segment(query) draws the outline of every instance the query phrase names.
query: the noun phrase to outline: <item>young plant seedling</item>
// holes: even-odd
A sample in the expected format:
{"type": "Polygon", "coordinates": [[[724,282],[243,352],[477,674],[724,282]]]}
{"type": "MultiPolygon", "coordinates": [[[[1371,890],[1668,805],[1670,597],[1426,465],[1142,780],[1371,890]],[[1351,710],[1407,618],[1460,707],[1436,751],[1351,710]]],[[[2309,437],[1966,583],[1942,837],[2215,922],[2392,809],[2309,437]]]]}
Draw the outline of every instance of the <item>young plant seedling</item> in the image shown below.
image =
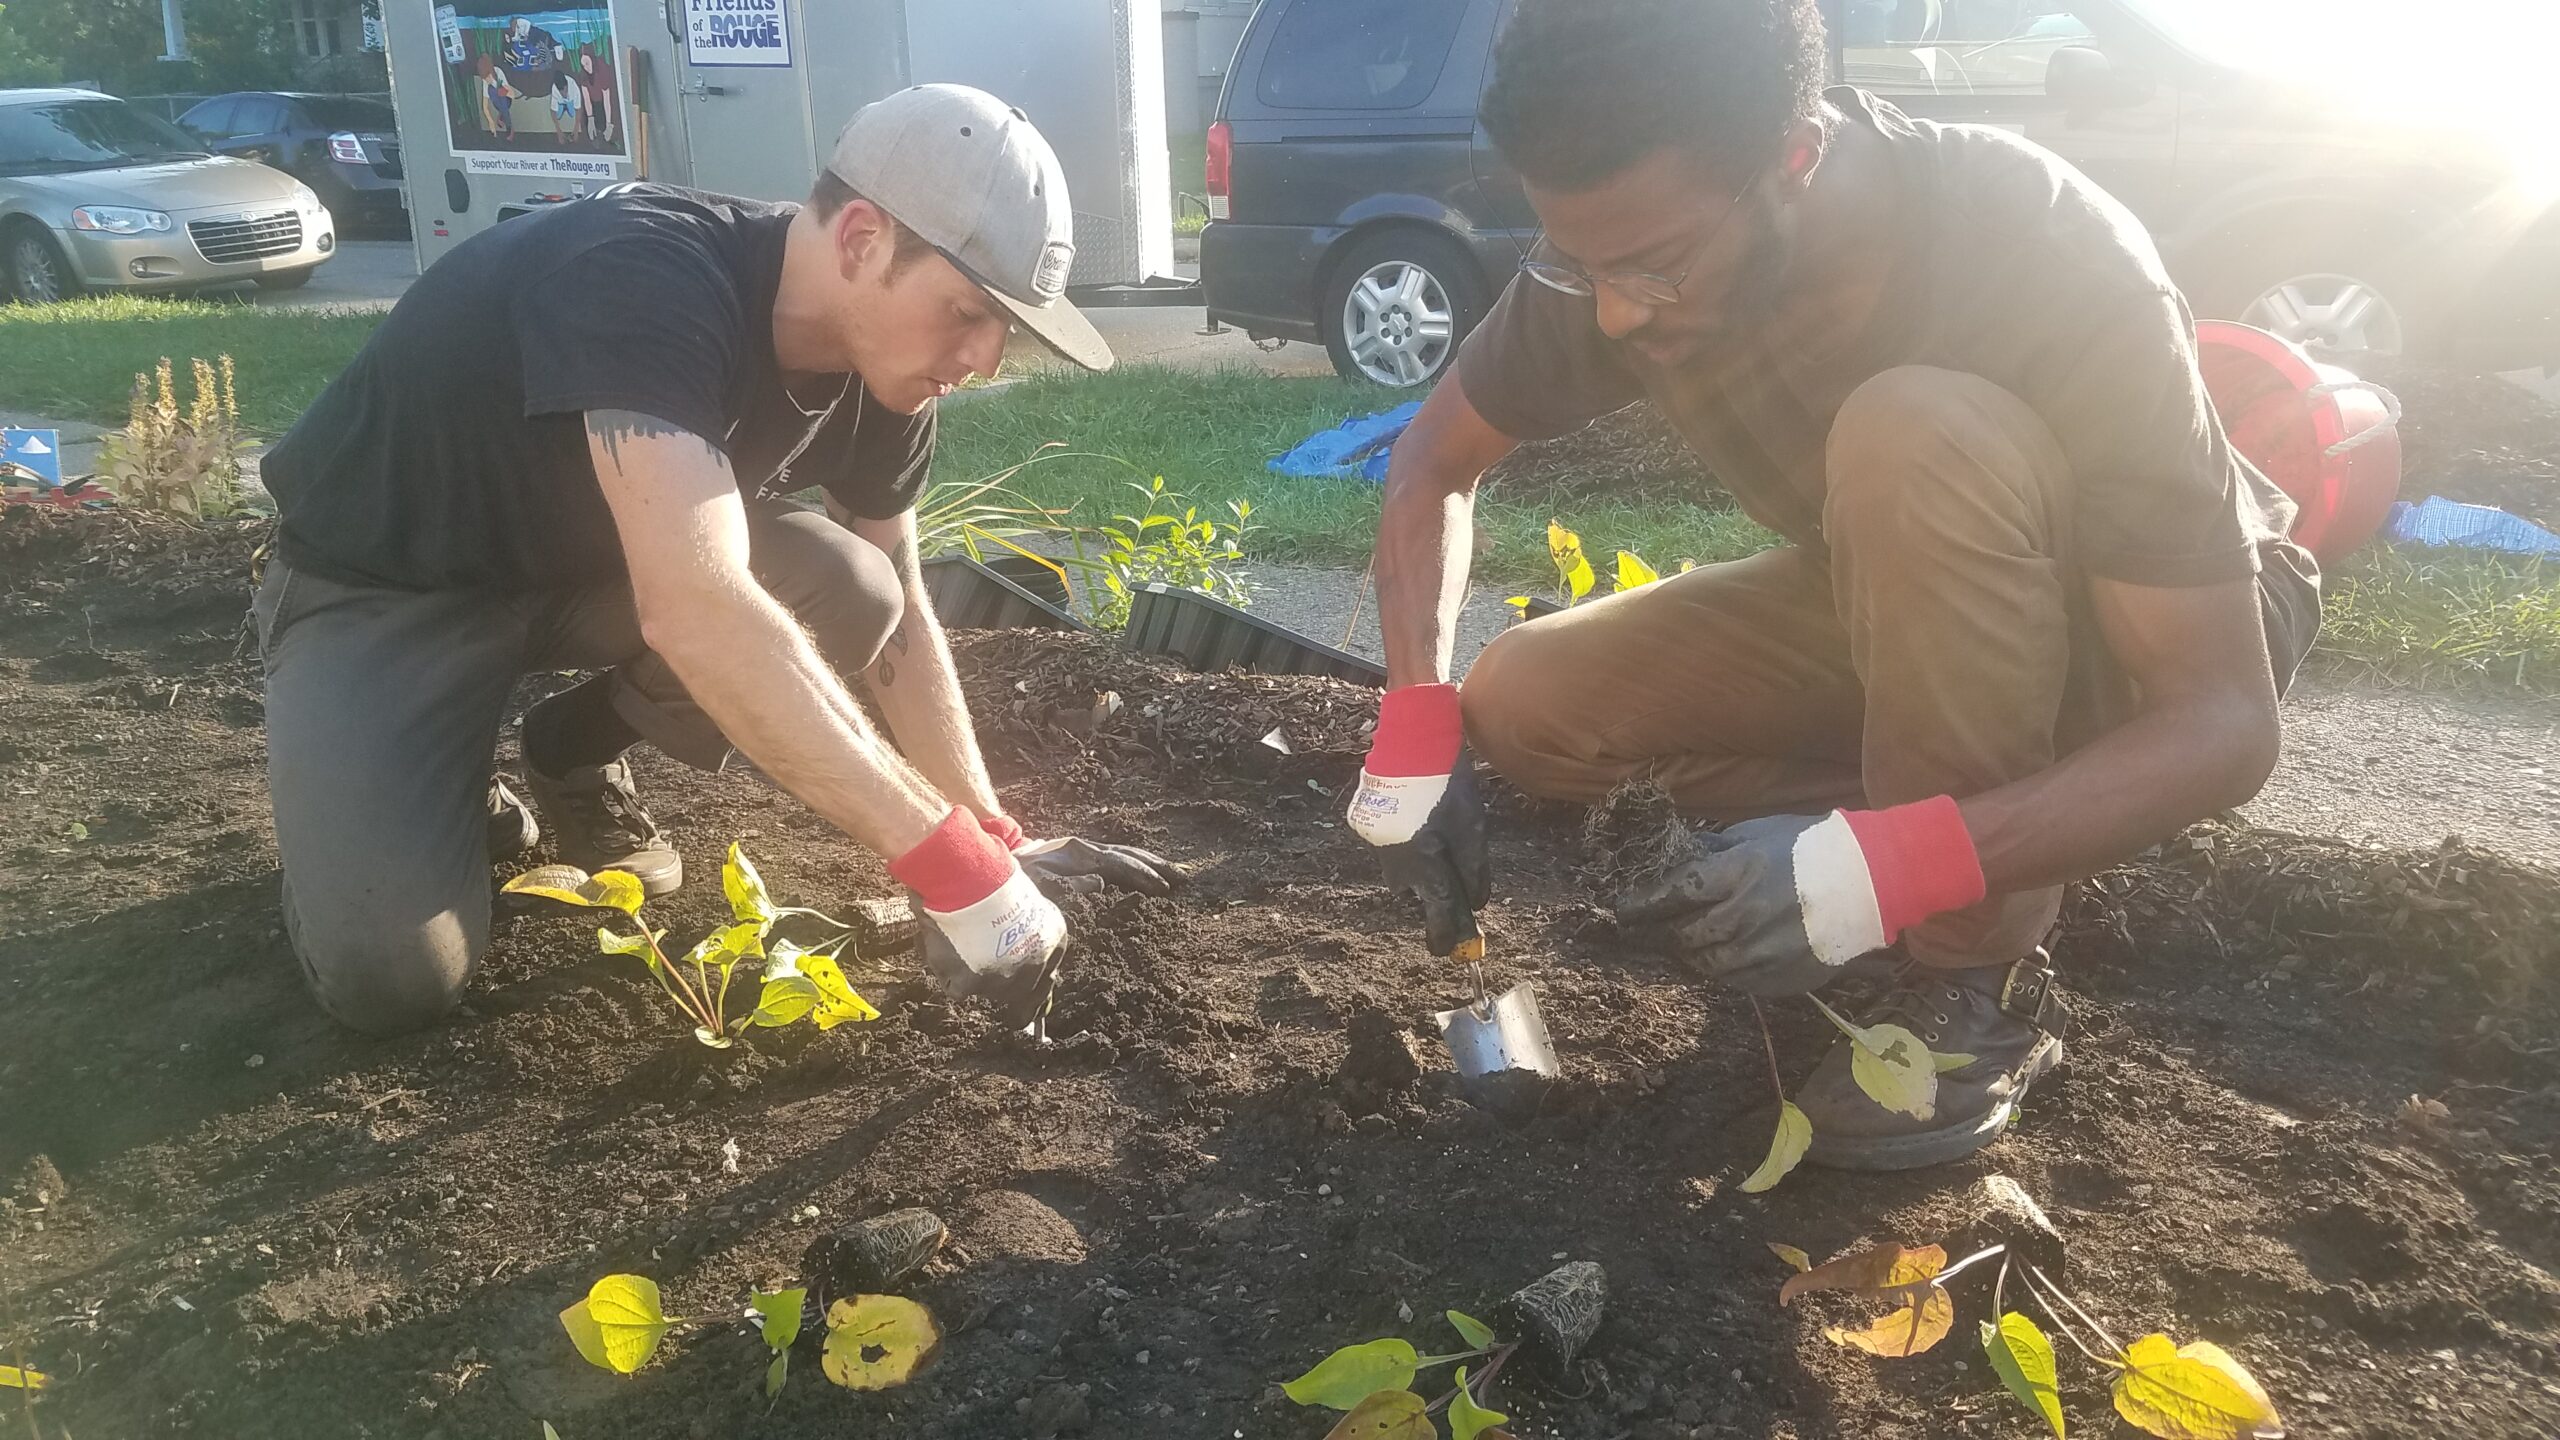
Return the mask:
{"type": "Polygon", "coordinates": [[[879,1012],[849,987],[835,958],[854,933],[851,928],[811,908],[776,906],[753,864],[733,842],[723,866],[723,889],[733,911],[733,923],[711,932],[675,961],[660,947],[667,931],[650,927],[640,913],[646,895],[636,877],[612,869],[591,875],[567,865],[541,866],[509,881],[503,893],[535,896],[574,906],[620,910],[633,920],[638,933],[621,934],[606,926],[597,929],[599,949],[607,955],[638,955],[680,1012],[693,1023],[694,1037],[707,1047],[728,1048],[748,1025],[779,1026],[807,1016],[822,1030],[844,1022],[876,1019],[879,1012]],[[763,988],[756,1011],[733,1020],[727,1014],[727,997],[738,963],[747,959],[764,959],[763,988]],[[838,933],[812,950],[768,936],[786,917],[812,917],[838,933]]]}
{"type": "Polygon", "coordinates": [[[1303,1375],[1283,1384],[1284,1393],[1297,1404],[1345,1412],[1325,1440],[1436,1440],[1440,1433],[1433,1415],[1446,1410],[1452,1440],[1510,1440],[1499,1428],[1509,1417],[1486,1406],[1495,1377],[1520,1348],[1519,1342],[1504,1342],[1484,1323],[1453,1309],[1444,1314],[1468,1348],[1451,1354],[1423,1356],[1410,1342],[1394,1337],[1340,1348],[1303,1375]],[[1423,1368],[1456,1363],[1452,1388],[1434,1400],[1412,1390],[1415,1378],[1423,1368]],[[1465,1362],[1485,1362],[1471,1379],[1465,1362]]]}
{"type": "MultiPolygon", "coordinates": [[[[1596,586],[1596,575],[1583,549],[1580,535],[1552,519],[1548,531],[1550,558],[1557,571],[1557,601],[1569,609],[1596,586]]],[[[1632,552],[1622,549],[1615,552],[1615,594],[1636,589],[1662,579],[1660,572],[1632,552]]],[[[1524,617],[1532,600],[1524,595],[1509,597],[1504,602],[1524,617]]],[[[1695,568],[1695,561],[1683,560],[1678,568],[1682,574],[1695,568]]]]}
{"type": "MultiPolygon", "coordinates": [[[[822,1363],[829,1380],[848,1388],[877,1391],[905,1384],[935,1358],[942,1335],[926,1307],[899,1296],[859,1295],[831,1305],[822,1363]]],[[[643,1276],[617,1273],[597,1280],[586,1298],[560,1312],[561,1325],[580,1355],[598,1368],[629,1376],[648,1363],[669,1331],[699,1320],[665,1315],[658,1285],[643,1276]]],[[[801,1335],[806,1289],[752,1294],[742,1315],[753,1322],[773,1357],[766,1367],[765,1392],[770,1403],[787,1382],[789,1351],[801,1335]]]]}
{"type": "Polygon", "coordinates": [[[2156,1332],[2123,1346],[2037,1265],[1998,1243],[1949,1266],[1944,1247],[1884,1245],[1812,1267],[1800,1250],[1772,1244],[1771,1250],[1798,1271],[1780,1289],[1780,1305],[1809,1290],[1835,1290],[1896,1300],[1898,1307],[1860,1329],[1827,1328],[1831,1341],[1891,1358],[1918,1354],[1938,1344],[1952,1329],[1955,1309],[1945,1283],[1964,1270],[1996,1258],[2001,1262],[1991,1304],[1998,1321],[1981,1321],[1978,1332],[1989,1366],[2016,1401],[2044,1421],[2057,1440],[2065,1440],[2066,1423],[2058,1391],[2055,1347],[2031,1317],[2005,1307],[2005,1288],[2014,1272],[2048,1320],[2091,1362],[2114,1371],[2113,1406],[2122,1419],[2159,1440],[2282,1440],[2284,1423],[2265,1391],[2241,1363],[2209,1341],[2181,1345],[2156,1332]]]}

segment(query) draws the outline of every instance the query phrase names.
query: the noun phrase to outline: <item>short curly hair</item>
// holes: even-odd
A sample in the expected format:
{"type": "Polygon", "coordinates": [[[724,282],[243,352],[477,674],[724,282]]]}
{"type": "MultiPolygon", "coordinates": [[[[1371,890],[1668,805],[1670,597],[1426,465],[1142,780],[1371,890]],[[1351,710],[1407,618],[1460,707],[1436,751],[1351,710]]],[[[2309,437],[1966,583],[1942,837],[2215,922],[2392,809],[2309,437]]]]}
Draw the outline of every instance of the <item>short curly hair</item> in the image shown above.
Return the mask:
{"type": "Polygon", "coordinates": [[[1481,123],[1514,169],[1539,188],[1568,192],[1591,188],[1666,145],[1690,148],[1711,172],[1737,181],[1763,162],[1790,125],[1819,113],[1829,48],[1816,0],[1522,0],[1497,43],[1493,79],[1482,102],[1481,123]]]}

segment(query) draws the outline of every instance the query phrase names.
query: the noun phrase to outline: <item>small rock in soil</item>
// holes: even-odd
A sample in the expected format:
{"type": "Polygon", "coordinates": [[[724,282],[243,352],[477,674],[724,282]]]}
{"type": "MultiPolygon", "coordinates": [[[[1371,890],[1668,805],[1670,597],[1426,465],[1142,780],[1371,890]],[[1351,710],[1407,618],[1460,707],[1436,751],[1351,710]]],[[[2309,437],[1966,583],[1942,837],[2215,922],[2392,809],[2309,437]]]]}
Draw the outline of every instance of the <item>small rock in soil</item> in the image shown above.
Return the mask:
{"type": "Polygon", "coordinates": [[[36,1154],[23,1166],[13,1188],[13,1196],[23,1204],[38,1208],[49,1206],[68,1196],[68,1187],[57,1167],[46,1155],[36,1154]]]}

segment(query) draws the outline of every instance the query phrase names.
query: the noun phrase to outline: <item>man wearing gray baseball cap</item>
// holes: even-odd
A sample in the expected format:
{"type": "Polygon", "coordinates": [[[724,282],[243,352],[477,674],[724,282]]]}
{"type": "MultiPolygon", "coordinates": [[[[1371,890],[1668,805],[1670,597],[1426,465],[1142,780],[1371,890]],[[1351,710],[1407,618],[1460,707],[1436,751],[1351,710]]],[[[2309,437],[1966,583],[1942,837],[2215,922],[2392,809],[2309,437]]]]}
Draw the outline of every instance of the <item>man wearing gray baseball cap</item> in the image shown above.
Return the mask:
{"type": "Polygon", "coordinates": [[[806,205],[781,205],[635,183],[484,231],[429,268],[263,465],[281,511],[278,546],[254,602],[266,673],[270,771],[290,940],[320,1005],[354,1029],[388,1034],[430,1024],[455,1005],[490,937],[491,862],[536,843],[534,818],[490,772],[515,682],[528,671],[597,670],[523,716],[523,769],[560,859],[587,870],[626,869],[657,895],[681,884],[682,862],[640,805],[623,752],[642,738],[697,766],[723,765],[733,746],[822,817],[883,857],[923,913],[928,970],[951,993],[989,995],[1023,1019],[1046,1003],[1066,937],[1063,916],[1041,888],[1109,883],[1162,894],[1179,873],[1147,851],[1024,835],[989,783],[945,640],[919,576],[913,506],[930,470],[938,396],[998,369],[1015,325],[1089,370],[1110,365],[1108,347],[1063,295],[1074,253],[1069,199],[1055,154],[1023,113],[969,87],[930,84],[873,103],[846,125],[806,205]],[[849,687],[859,682],[888,725],[882,737],[849,687]],[[784,498],[815,486],[827,497],[823,514],[784,498]]]}

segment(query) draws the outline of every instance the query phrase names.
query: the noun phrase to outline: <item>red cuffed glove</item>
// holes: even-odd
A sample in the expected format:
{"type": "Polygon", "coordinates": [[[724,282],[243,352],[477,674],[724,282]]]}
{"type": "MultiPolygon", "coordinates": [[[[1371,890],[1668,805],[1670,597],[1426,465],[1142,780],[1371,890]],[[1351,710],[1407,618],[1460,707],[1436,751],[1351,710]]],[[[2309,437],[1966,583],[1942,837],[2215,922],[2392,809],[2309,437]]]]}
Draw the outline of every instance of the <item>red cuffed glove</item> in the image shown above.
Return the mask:
{"type": "Polygon", "coordinates": [[[1764,818],[1697,836],[1697,853],[1667,874],[1623,893],[1616,899],[1619,924],[1632,942],[1686,959],[1750,994],[1768,996],[1805,993],[1834,977],[1846,962],[1890,945],[1914,924],[1985,899],[1986,885],[1976,849],[1954,799],[1942,796],[1889,809],[1764,818]]]}
{"type": "Polygon", "coordinates": [[[1418,895],[1424,906],[1427,943],[1434,953],[1449,954],[1460,942],[1480,936],[1473,915],[1489,901],[1490,877],[1485,815],[1465,749],[1457,685],[1442,683],[1392,689],[1382,698],[1371,748],[1346,816],[1350,829],[1381,850],[1386,884],[1418,895]]]}
{"type": "Polygon", "coordinates": [[[923,948],[929,977],[953,996],[984,995],[1024,1022],[1045,1010],[1066,936],[1065,917],[1029,878],[1004,845],[988,835],[971,812],[955,807],[924,841],[888,863],[891,876],[912,891],[925,924],[923,948]]]}

